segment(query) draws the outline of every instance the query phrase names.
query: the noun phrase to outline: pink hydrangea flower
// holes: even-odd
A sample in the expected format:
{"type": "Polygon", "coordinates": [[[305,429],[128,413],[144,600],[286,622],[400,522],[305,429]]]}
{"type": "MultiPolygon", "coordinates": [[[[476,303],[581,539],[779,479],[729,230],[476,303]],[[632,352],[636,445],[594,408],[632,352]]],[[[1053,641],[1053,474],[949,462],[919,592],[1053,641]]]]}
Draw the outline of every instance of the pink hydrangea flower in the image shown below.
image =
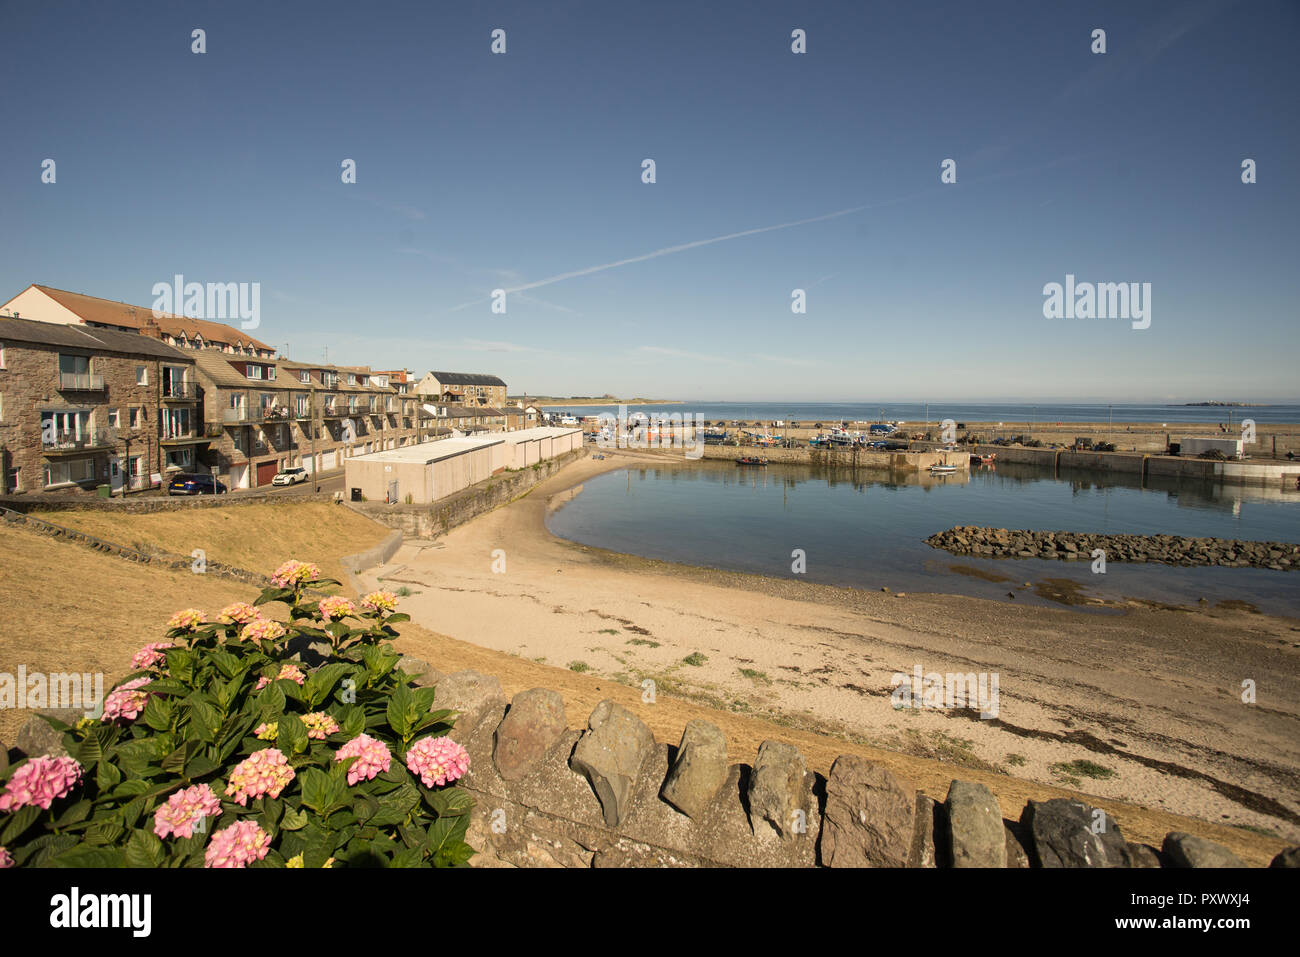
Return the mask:
{"type": "Polygon", "coordinates": [[[406,766],[414,774],[420,777],[423,784],[429,788],[453,782],[465,774],[469,767],[469,754],[464,748],[448,736],[422,738],[413,744],[406,754],[406,766]]]}
{"type": "Polygon", "coordinates": [[[274,740],[278,735],[278,722],[269,723],[263,722],[257,726],[254,732],[256,738],[263,740],[274,740]]]}
{"type": "Polygon", "coordinates": [[[356,609],[350,600],[341,596],[330,596],[319,602],[318,606],[321,616],[329,621],[337,620],[349,615],[355,615],[356,609]]]}
{"type": "Polygon", "coordinates": [[[323,712],[313,712],[303,716],[302,720],[307,729],[309,739],[323,740],[329,735],[339,732],[340,727],[333,717],[323,712]]]}
{"type": "Polygon", "coordinates": [[[132,657],[132,667],[136,670],[152,669],[166,663],[166,657],[163,651],[177,646],[171,642],[157,642],[147,644],[132,657]]]}
{"type": "Polygon", "coordinates": [[[237,624],[244,625],[261,618],[259,610],[249,603],[240,601],[231,604],[222,609],[218,617],[219,622],[225,624],[237,624]]]}
{"type": "Polygon", "coordinates": [[[159,806],[155,813],[154,833],[161,838],[173,837],[188,838],[193,836],[195,826],[208,817],[218,817],[221,812],[220,801],[209,785],[199,784],[178,791],[172,794],[166,803],[159,806]]]}
{"type": "Polygon", "coordinates": [[[284,626],[278,622],[270,619],[257,618],[243,626],[239,635],[240,639],[246,641],[275,641],[283,637],[286,633],[284,626]]]}
{"type": "Polygon", "coordinates": [[[292,587],[296,588],[308,582],[317,580],[322,576],[319,566],[313,563],[306,563],[296,560],[291,560],[282,564],[275,572],[272,577],[273,583],[282,588],[292,587]]]}
{"type": "Polygon", "coordinates": [[[268,748],[253,753],[232,770],[225,794],[242,806],[246,806],[248,799],[269,795],[272,799],[278,798],[283,789],[295,778],[296,774],[283,753],[276,748],[268,748]]]}
{"type": "MultiPolygon", "coordinates": [[[[287,679],[292,680],[300,686],[304,684],[306,677],[297,664],[293,663],[287,663],[282,665],[280,672],[276,675],[274,680],[287,679]]],[[[266,676],[261,676],[254,690],[261,690],[269,684],[273,679],[266,676]]]]}
{"type": "Polygon", "coordinates": [[[53,757],[47,755],[31,759],[17,769],[9,779],[4,792],[0,794],[0,811],[8,812],[27,806],[35,805],[48,810],[53,802],[67,795],[81,780],[84,768],[75,760],[67,756],[53,757]]]}
{"type": "Polygon", "coordinates": [[[0,846],[0,869],[10,868],[14,866],[14,860],[11,855],[5,847],[0,846]]]}
{"type": "Polygon", "coordinates": [[[392,612],[396,609],[397,601],[397,596],[393,591],[383,590],[370,593],[362,597],[362,607],[373,612],[392,612]]]}
{"type": "Polygon", "coordinates": [[[350,766],[347,772],[348,785],[354,785],[361,779],[370,780],[379,774],[388,771],[391,765],[391,754],[385,743],[362,733],[338,749],[334,760],[339,761],[353,757],[357,759],[350,766]]]}
{"type": "Polygon", "coordinates": [[[168,621],[168,629],[181,629],[187,631],[193,631],[206,622],[205,614],[201,611],[192,608],[176,612],[168,621]]]}
{"type": "Polygon", "coordinates": [[[264,859],[270,850],[271,837],[253,821],[245,820],[236,823],[213,834],[205,853],[205,868],[243,868],[254,861],[264,859]]]}
{"type": "Polygon", "coordinates": [[[144,710],[148,701],[149,693],[138,689],[154,680],[146,675],[123,683],[108,694],[104,701],[101,721],[106,722],[118,721],[124,723],[135,720],[144,710]]]}

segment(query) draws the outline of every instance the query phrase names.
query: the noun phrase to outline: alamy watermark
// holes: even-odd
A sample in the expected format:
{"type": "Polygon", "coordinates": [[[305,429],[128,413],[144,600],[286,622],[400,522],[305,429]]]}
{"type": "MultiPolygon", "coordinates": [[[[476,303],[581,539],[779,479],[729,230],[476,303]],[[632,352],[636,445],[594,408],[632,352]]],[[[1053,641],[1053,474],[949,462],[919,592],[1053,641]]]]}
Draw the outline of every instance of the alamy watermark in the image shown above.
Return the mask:
{"type": "Polygon", "coordinates": [[[636,412],[629,414],[625,405],[619,404],[617,413],[603,412],[598,415],[597,445],[601,448],[660,449],[683,448],[687,459],[703,458],[705,421],[702,413],[654,413],[636,412]]]}
{"type": "Polygon", "coordinates": [[[916,664],[910,676],[904,673],[895,673],[891,678],[891,702],[894,708],[947,709],[977,707],[983,720],[996,719],[999,709],[999,673],[924,673],[921,664],[916,664]]]}
{"type": "Polygon", "coordinates": [[[1050,319],[1114,319],[1131,320],[1132,329],[1147,329],[1151,323],[1151,282],[1107,283],[1076,282],[1073,274],[1067,274],[1065,284],[1050,282],[1043,286],[1044,303],[1043,316],[1050,319]]]}
{"type": "Polygon", "coordinates": [[[172,283],[160,282],[153,285],[151,294],[155,297],[152,308],[154,318],[162,318],[169,315],[182,315],[189,318],[219,321],[239,320],[242,329],[254,329],[260,325],[260,282],[212,283],[185,282],[182,274],[175,274],[172,283]]]}
{"type": "Polygon", "coordinates": [[[19,665],[16,674],[0,671],[0,709],[72,709],[82,711],[87,717],[98,718],[103,716],[103,673],[62,673],[28,672],[25,665],[19,665]]]}

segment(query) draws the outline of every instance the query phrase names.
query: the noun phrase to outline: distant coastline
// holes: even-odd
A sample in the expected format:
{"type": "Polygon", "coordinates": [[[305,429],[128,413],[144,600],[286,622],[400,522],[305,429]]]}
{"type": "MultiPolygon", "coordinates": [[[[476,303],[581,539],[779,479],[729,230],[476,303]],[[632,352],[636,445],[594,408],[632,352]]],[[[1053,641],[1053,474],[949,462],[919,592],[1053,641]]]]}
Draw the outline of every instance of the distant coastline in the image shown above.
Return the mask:
{"type": "Polygon", "coordinates": [[[659,399],[603,397],[598,398],[577,396],[568,398],[552,397],[510,397],[512,401],[516,399],[538,407],[570,406],[647,405],[682,404],[682,400],[657,400],[659,399]]]}
{"type": "Polygon", "coordinates": [[[1260,403],[1230,402],[1221,401],[1202,401],[1204,402],[1183,403],[1180,407],[1231,407],[1254,408],[1267,408],[1270,404],[1260,403]]]}

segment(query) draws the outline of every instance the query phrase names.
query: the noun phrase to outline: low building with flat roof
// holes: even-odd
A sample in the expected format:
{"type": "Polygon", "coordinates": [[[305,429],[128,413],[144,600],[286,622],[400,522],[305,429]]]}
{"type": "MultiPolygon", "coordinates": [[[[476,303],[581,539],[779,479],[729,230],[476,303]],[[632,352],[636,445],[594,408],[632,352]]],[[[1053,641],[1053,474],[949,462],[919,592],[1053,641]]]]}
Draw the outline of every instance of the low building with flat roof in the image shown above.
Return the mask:
{"type": "Polygon", "coordinates": [[[505,453],[504,436],[496,435],[489,437],[455,437],[349,458],[345,461],[345,488],[350,499],[411,504],[426,504],[445,497],[486,479],[504,469],[505,453]]]}
{"type": "Polygon", "coordinates": [[[507,469],[521,469],[582,447],[583,438],[581,429],[569,427],[550,427],[542,426],[505,433],[503,437],[505,446],[504,462],[507,469]]]}

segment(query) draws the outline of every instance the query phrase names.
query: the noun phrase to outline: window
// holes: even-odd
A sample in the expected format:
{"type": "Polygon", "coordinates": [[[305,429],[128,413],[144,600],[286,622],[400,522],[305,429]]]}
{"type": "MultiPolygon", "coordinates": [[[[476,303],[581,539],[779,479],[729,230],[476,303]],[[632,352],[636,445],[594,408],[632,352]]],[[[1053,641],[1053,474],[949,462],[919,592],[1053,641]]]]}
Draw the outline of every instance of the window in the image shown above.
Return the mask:
{"type": "Polygon", "coordinates": [[[142,428],[146,420],[145,411],[145,407],[131,407],[129,410],[129,427],[133,429],[142,428]]]}
{"type": "Polygon", "coordinates": [[[6,469],[5,480],[5,494],[11,494],[22,491],[20,484],[20,470],[17,467],[6,469]]]}
{"type": "Polygon", "coordinates": [[[266,366],[266,379],[273,382],[276,378],[276,368],[273,366],[266,366]]]}
{"type": "Polygon", "coordinates": [[[304,370],[300,372],[299,377],[300,382],[307,384],[310,384],[311,380],[311,375],[309,370],[304,370]]]}
{"type": "Polygon", "coordinates": [[[5,359],[4,344],[0,341],[0,369],[5,369],[5,359]]]}
{"type": "Polygon", "coordinates": [[[254,364],[246,364],[246,377],[250,379],[254,379],[258,380],[262,379],[262,367],[254,364]]]}
{"type": "Polygon", "coordinates": [[[144,456],[133,456],[129,458],[128,467],[128,474],[129,486],[134,489],[143,487],[144,456]]]}
{"type": "Polygon", "coordinates": [[[146,366],[136,366],[136,377],[137,385],[148,385],[148,371],[146,366]]]}
{"type": "Polygon", "coordinates": [[[348,374],[347,379],[349,385],[357,385],[357,376],[354,374],[348,374]]]}
{"type": "Polygon", "coordinates": [[[113,409],[109,409],[107,413],[107,423],[110,428],[118,428],[120,424],[120,410],[115,408],[113,409]]]}
{"type": "Polygon", "coordinates": [[[243,454],[247,455],[247,444],[245,436],[245,430],[241,428],[233,431],[232,436],[232,443],[235,450],[243,454]]]}
{"type": "Polygon", "coordinates": [[[176,466],[183,470],[188,470],[192,467],[193,459],[192,450],[189,446],[167,451],[167,466],[176,466]]]}
{"type": "Polygon", "coordinates": [[[163,414],[163,439],[169,439],[186,438],[190,436],[190,409],[184,407],[173,409],[164,409],[163,414]]]}
{"type": "Polygon", "coordinates": [[[46,463],[44,467],[44,478],[46,487],[72,483],[93,481],[95,477],[94,466],[94,460],[89,458],[66,461],[46,463]]]}

